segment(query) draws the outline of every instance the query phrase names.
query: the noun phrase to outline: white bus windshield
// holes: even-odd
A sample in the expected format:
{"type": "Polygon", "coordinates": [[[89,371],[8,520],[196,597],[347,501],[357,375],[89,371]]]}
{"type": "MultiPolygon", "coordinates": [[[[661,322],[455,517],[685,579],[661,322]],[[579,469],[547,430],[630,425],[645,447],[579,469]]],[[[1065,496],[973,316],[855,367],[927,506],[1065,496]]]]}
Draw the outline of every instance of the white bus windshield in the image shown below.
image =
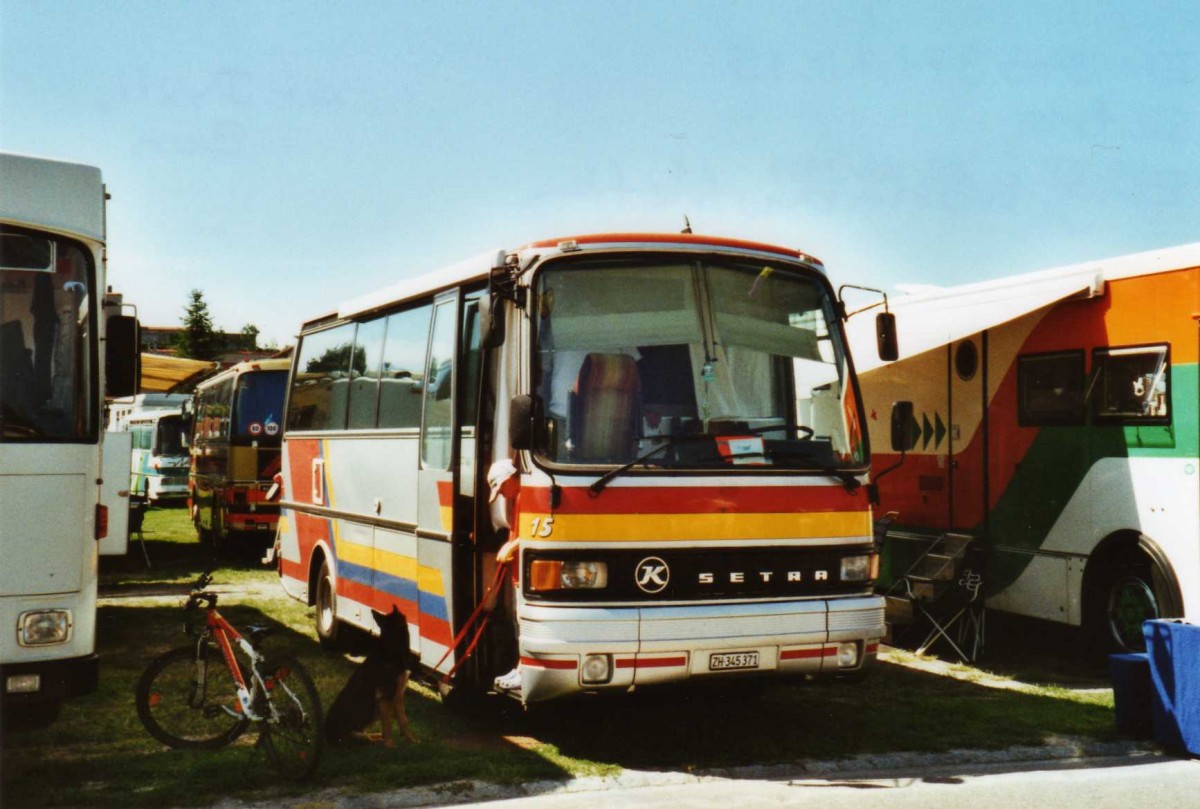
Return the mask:
{"type": "Polygon", "coordinates": [[[644,456],[648,467],[707,468],[738,465],[775,466],[802,469],[854,469],[866,464],[858,409],[828,287],[799,268],[769,263],[728,260],[566,260],[541,271],[537,285],[537,378],[546,418],[545,459],[557,464],[619,465],[644,456]]]}
{"type": "Polygon", "coordinates": [[[0,227],[0,442],[45,441],[82,441],[94,439],[95,409],[91,393],[94,383],[92,352],[89,348],[92,263],[87,249],[75,242],[29,231],[0,227]]]}

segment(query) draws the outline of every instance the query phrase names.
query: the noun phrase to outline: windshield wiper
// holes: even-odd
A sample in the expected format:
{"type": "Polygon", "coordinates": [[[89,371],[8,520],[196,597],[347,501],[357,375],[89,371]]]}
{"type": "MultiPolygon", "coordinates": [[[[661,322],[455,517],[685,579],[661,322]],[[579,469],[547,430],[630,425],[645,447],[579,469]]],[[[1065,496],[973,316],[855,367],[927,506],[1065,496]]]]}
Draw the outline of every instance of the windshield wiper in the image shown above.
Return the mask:
{"type": "Polygon", "coordinates": [[[592,496],[596,496],[615,478],[637,465],[665,450],[678,444],[696,441],[709,441],[714,440],[716,436],[704,433],[665,436],[661,443],[637,456],[631,460],[606,473],[589,486],[589,490],[592,496]]]}
{"type": "Polygon", "coordinates": [[[798,464],[790,468],[819,471],[831,477],[840,481],[848,492],[855,493],[862,485],[856,473],[819,463],[807,456],[807,453],[780,449],[775,450],[767,449],[766,453],[773,458],[779,456],[793,458],[801,458],[808,462],[802,464],[798,464]]]}

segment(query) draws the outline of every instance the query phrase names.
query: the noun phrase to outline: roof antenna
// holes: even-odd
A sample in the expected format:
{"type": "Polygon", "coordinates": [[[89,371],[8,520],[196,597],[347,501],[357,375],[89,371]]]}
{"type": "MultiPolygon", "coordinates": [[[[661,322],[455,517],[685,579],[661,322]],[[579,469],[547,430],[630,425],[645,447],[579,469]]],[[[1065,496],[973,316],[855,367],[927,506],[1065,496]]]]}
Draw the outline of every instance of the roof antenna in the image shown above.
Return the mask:
{"type": "Polygon", "coordinates": [[[692,228],[688,217],[685,213],[684,217],[685,221],[685,226],[681,232],[681,233],[686,234],[692,234],[692,228]]]}

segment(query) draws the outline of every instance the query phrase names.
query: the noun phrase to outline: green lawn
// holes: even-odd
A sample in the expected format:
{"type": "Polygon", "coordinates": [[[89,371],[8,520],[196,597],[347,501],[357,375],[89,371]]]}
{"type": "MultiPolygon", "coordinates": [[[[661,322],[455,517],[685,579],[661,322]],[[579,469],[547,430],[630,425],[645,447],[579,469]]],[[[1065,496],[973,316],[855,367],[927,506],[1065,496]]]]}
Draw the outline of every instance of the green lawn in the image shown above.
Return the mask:
{"type": "Polygon", "coordinates": [[[103,561],[101,574],[106,597],[97,616],[102,672],[100,691],[66,705],[58,722],[46,729],[12,732],[3,741],[1,804],[8,806],[158,807],[211,804],[224,797],[258,801],[315,789],[336,788],[364,792],[469,779],[506,783],[617,771],[622,768],[693,771],[716,767],[842,757],[861,753],[1039,745],[1052,736],[1113,737],[1112,692],[1054,686],[1019,690],[991,687],[971,680],[985,678],[984,672],[957,666],[958,677],[939,676],[896,663],[883,663],[864,682],[772,685],[753,694],[700,691],[644,692],[612,699],[559,702],[527,714],[501,708],[473,719],[451,714],[432,691],[418,686],[409,693],[408,706],[418,744],[352,746],[328,749],[313,783],[297,786],[280,780],[248,736],[222,752],[169,751],[151,739],[140,725],[133,706],[133,687],[141,671],[156,654],[184,642],[182,598],[143,598],[134,594],[176,587],[181,595],[200,570],[216,564],[215,586],[235,585],[245,592],[222,598],[221,609],[236,624],[271,622],[283,628],[268,644],[294,652],[308,664],[328,705],[356,662],[322,650],[316,643],[310,609],[283,596],[274,573],[257,563],[260,548],[223,559],[198,543],[183,510],[154,510],[147,515],[145,536],[152,567],[148,569],[136,545],[126,558],[103,561]]]}

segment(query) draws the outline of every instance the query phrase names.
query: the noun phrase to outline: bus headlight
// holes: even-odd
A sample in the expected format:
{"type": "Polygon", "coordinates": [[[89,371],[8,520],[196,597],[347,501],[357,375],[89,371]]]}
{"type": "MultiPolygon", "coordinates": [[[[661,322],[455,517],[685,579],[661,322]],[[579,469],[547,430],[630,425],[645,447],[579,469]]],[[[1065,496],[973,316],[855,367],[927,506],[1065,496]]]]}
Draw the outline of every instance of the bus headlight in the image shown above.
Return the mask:
{"type": "Polygon", "coordinates": [[[531,562],[529,577],[529,590],[534,591],[545,591],[567,589],[600,589],[607,586],[607,563],[590,561],[569,561],[537,559],[531,562]]]}
{"type": "Polygon", "coordinates": [[[838,646],[837,655],[838,666],[842,668],[851,668],[857,665],[859,657],[857,642],[848,642],[842,643],[838,646]]]}
{"type": "Polygon", "coordinates": [[[610,654],[589,654],[584,657],[583,664],[581,668],[581,680],[584,685],[601,685],[609,682],[612,677],[612,659],[610,654]]]}
{"type": "Polygon", "coordinates": [[[32,646],[53,644],[65,642],[69,637],[71,626],[71,613],[67,610],[42,610],[22,613],[18,619],[18,633],[19,641],[22,646],[32,646]]]}
{"type": "Polygon", "coordinates": [[[849,556],[841,558],[841,582],[864,582],[873,580],[878,577],[878,554],[864,554],[855,556],[849,556]]]}

